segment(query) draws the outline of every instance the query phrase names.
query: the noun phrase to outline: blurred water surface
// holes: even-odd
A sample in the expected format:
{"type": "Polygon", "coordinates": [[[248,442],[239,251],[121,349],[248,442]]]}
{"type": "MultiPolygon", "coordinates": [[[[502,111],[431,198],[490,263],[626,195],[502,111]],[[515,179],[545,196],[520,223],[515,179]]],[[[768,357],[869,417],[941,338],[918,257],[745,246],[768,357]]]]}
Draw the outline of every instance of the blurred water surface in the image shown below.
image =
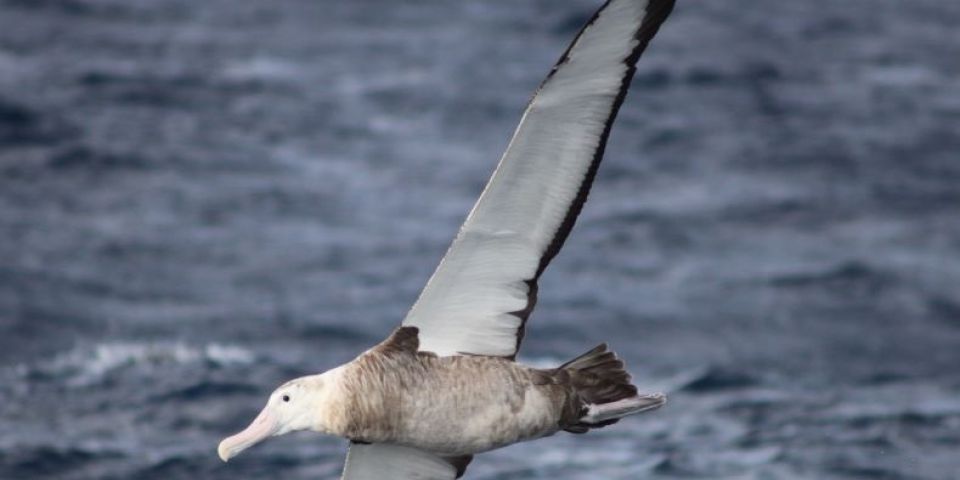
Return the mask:
{"type": "MultiPolygon", "coordinates": [[[[0,479],[337,478],[345,442],[304,433],[272,440],[223,465],[214,454],[218,439],[249,422],[274,386],[294,376],[330,368],[380,340],[398,323],[437,263],[500,155],[531,93],[598,1],[476,1],[0,0],[0,479]]],[[[545,275],[523,352],[524,360],[550,365],[606,340],[625,357],[642,389],[672,392],[668,408],[586,436],[561,435],[479,456],[467,476],[476,479],[854,479],[953,479],[960,470],[960,168],[960,3],[946,0],[681,2],[643,59],[587,206],[565,249],[545,275]]]]}

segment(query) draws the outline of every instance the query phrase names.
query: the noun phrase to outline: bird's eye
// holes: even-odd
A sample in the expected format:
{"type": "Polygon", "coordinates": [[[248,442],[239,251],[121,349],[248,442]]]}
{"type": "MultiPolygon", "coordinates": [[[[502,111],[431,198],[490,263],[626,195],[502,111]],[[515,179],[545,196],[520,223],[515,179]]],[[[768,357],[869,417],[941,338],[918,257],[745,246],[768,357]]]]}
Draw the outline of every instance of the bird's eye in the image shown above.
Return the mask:
{"type": "Polygon", "coordinates": [[[290,400],[290,396],[288,395],[284,395],[283,394],[282,399],[285,402],[289,402],[290,400]]]}

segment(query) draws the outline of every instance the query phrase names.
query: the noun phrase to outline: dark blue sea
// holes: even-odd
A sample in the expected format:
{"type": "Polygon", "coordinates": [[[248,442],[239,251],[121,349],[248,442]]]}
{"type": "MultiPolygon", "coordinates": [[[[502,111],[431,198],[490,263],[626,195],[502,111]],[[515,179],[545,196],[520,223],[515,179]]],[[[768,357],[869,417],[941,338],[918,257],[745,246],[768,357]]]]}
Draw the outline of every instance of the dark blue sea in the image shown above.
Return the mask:
{"type": "MultiPolygon", "coordinates": [[[[532,92],[599,1],[47,0],[0,0],[0,479],[334,479],[340,474],[346,441],[304,433],[273,439],[224,464],[216,456],[217,441],[250,422],[274,387],[290,378],[332,368],[379,341],[400,321],[441,257],[498,159],[532,92]]],[[[681,1],[643,58],[589,201],[565,248],[545,274],[520,360],[545,365],[558,363],[606,340],[624,357],[642,390],[669,392],[668,407],[583,437],[565,434],[480,455],[466,478],[493,479],[815,479],[949,480],[960,477],[960,2],[953,0],[681,1]]]]}

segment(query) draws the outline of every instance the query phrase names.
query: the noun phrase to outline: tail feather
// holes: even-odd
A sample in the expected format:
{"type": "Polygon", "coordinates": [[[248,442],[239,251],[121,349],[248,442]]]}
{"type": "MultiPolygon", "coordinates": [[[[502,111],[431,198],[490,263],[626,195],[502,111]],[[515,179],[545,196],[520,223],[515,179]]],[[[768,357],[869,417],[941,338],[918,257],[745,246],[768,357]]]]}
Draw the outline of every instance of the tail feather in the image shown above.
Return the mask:
{"type": "Polygon", "coordinates": [[[585,415],[581,418],[581,422],[591,425],[609,424],[608,422],[615,421],[626,416],[644,412],[658,408],[666,402],[666,397],[661,393],[638,395],[609,403],[589,406],[585,415]]]}
{"type": "Polygon", "coordinates": [[[574,408],[571,412],[571,418],[565,418],[563,429],[575,433],[583,433],[592,428],[598,428],[615,423],[624,416],[651,410],[657,408],[665,403],[665,398],[662,394],[638,395],[637,388],[631,384],[631,376],[625,371],[623,362],[604,343],[593,349],[563,364],[554,371],[557,375],[567,378],[574,391],[574,408]]]}
{"type": "Polygon", "coordinates": [[[599,368],[601,369],[608,366],[612,368],[623,368],[623,363],[613,352],[609,351],[606,343],[603,343],[583,354],[561,365],[558,369],[566,369],[580,371],[585,371],[594,370],[599,368]]]}

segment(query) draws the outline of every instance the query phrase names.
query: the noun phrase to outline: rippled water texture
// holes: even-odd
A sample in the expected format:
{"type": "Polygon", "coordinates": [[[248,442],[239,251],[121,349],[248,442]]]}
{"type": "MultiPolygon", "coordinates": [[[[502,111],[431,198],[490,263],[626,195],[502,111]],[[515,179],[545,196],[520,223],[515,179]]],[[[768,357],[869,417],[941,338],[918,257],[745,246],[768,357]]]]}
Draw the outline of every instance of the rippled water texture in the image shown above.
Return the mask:
{"type": "MultiPolygon", "coordinates": [[[[346,446],[342,440],[302,434],[271,440],[225,465],[215,457],[216,441],[249,422],[273,387],[291,377],[332,367],[378,341],[400,320],[436,264],[495,164],[530,94],[598,1],[503,1],[0,0],[0,478],[117,479],[337,478],[346,446]]],[[[586,436],[561,435],[479,456],[467,476],[476,479],[955,479],[960,468],[960,103],[960,2],[871,0],[786,2],[729,0],[721,2],[682,1],[646,55],[616,127],[590,201],[566,248],[546,273],[523,353],[526,360],[550,365],[606,340],[625,357],[643,389],[670,391],[668,408],[586,436]]]]}

